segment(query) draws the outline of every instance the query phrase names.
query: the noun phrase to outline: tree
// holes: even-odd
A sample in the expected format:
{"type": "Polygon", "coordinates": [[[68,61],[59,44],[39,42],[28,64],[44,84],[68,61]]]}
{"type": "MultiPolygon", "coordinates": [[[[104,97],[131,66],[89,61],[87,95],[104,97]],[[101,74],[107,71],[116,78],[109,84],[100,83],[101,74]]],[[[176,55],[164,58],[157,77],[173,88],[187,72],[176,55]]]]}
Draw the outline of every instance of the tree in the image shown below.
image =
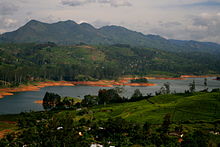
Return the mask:
{"type": "Polygon", "coordinates": [[[166,114],[164,117],[163,122],[161,126],[161,130],[160,128],[162,134],[167,134],[168,133],[171,122],[170,118],[171,120],[171,115],[170,114],[166,114]]]}
{"type": "Polygon", "coordinates": [[[151,124],[147,122],[146,121],[143,127],[143,131],[147,133],[148,135],[150,132],[151,124]]]}
{"type": "Polygon", "coordinates": [[[139,89],[136,89],[133,94],[131,98],[131,101],[134,101],[141,100],[143,96],[139,89]]]}
{"type": "Polygon", "coordinates": [[[166,83],[164,83],[165,91],[166,94],[170,94],[170,83],[168,82],[166,83]]]}
{"type": "Polygon", "coordinates": [[[164,86],[163,85],[157,93],[156,91],[156,95],[165,94],[166,94],[166,90],[164,86]]]}
{"type": "Polygon", "coordinates": [[[118,94],[120,94],[124,92],[125,92],[125,91],[124,87],[116,87],[114,88],[118,94]]]}
{"type": "Polygon", "coordinates": [[[164,83],[162,87],[161,86],[160,90],[155,92],[155,95],[168,94],[170,94],[170,83],[168,82],[166,83],[164,83]]]}
{"type": "Polygon", "coordinates": [[[74,105],[74,99],[73,98],[69,99],[68,97],[65,97],[62,102],[63,102],[64,105],[69,108],[73,105],[74,105]]]}
{"type": "Polygon", "coordinates": [[[87,95],[85,96],[84,97],[84,98],[81,103],[82,105],[83,106],[90,107],[94,106],[98,104],[98,97],[96,96],[87,95]]]}
{"type": "Polygon", "coordinates": [[[46,93],[43,99],[43,105],[44,109],[50,109],[54,108],[61,102],[61,98],[58,94],[46,92],[46,93]]]}
{"type": "Polygon", "coordinates": [[[207,86],[207,78],[205,78],[204,81],[204,86],[207,86]]]}
{"type": "Polygon", "coordinates": [[[191,93],[195,92],[195,80],[193,80],[193,82],[189,84],[189,90],[191,93]]]}
{"type": "Polygon", "coordinates": [[[104,104],[104,105],[109,103],[113,103],[122,102],[123,100],[122,96],[121,98],[120,96],[116,90],[114,89],[107,89],[109,90],[104,89],[100,89],[98,95],[98,104],[104,104]]]}
{"type": "Polygon", "coordinates": [[[180,144],[184,147],[205,147],[209,146],[208,143],[209,136],[208,133],[206,133],[200,130],[196,130],[195,132],[187,134],[185,137],[184,135],[183,142],[180,144]]]}

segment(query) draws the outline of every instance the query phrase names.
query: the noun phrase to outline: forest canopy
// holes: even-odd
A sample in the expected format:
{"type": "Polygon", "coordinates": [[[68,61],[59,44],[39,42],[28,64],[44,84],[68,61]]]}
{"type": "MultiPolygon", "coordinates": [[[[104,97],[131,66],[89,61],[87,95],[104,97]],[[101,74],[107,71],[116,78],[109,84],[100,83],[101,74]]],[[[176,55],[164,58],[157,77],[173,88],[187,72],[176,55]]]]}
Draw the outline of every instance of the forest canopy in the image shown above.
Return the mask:
{"type": "Polygon", "coordinates": [[[139,75],[139,76],[151,74],[155,74],[175,76],[179,76],[182,74],[195,74],[199,75],[204,74],[216,74],[220,73],[220,60],[218,55],[199,52],[192,52],[188,53],[184,52],[179,53],[147,48],[135,47],[131,47],[127,45],[95,46],[84,45],[66,46],[59,46],[50,42],[43,44],[0,44],[0,82],[1,86],[11,85],[14,86],[30,81],[38,81],[47,79],[52,80],[82,81],[87,80],[110,79],[116,79],[124,75],[139,75]]]}

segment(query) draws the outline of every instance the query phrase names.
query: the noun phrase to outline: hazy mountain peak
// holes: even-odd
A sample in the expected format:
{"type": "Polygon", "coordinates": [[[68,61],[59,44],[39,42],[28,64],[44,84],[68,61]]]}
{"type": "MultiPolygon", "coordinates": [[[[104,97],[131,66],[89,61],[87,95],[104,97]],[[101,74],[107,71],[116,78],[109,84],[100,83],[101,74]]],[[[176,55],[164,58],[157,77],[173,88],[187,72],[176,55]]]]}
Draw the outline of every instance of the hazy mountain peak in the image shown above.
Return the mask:
{"type": "Polygon", "coordinates": [[[33,24],[35,24],[44,23],[37,20],[32,19],[33,20],[31,20],[25,25],[33,24]]]}
{"type": "Polygon", "coordinates": [[[145,35],[148,37],[154,40],[160,40],[158,39],[163,40],[167,40],[159,35],[147,34],[149,35],[145,35]]]}
{"type": "Polygon", "coordinates": [[[109,26],[104,26],[99,29],[102,30],[106,30],[115,29],[119,29],[128,30],[128,29],[121,26],[113,25],[107,25],[109,26]]]}
{"type": "Polygon", "coordinates": [[[75,21],[71,20],[67,20],[65,21],[61,21],[57,22],[57,24],[61,23],[66,24],[77,24],[75,21]]]}
{"type": "Polygon", "coordinates": [[[93,28],[94,30],[94,26],[91,25],[91,24],[83,22],[84,23],[78,24],[81,26],[89,28],[93,28]]]}

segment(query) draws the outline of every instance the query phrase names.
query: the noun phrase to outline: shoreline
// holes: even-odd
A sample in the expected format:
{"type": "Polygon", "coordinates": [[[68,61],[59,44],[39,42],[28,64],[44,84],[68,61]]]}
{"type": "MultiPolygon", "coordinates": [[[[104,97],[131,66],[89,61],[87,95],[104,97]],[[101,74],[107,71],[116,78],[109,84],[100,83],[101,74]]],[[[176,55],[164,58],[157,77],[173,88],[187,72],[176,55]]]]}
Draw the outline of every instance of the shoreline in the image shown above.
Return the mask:
{"type": "MultiPolygon", "coordinates": [[[[121,78],[119,81],[109,80],[90,81],[80,81],[76,82],[66,81],[55,81],[41,82],[37,82],[33,84],[29,85],[21,85],[17,87],[11,88],[1,88],[0,91],[0,98],[4,98],[6,96],[14,95],[15,92],[35,91],[39,91],[41,88],[53,86],[70,86],[83,85],[88,86],[105,87],[123,86],[125,85],[128,86],[156,86],[156,84],[150,83],[129,83],[130,79],[133,79],[131,78],[121,78]]],[[[35,103],[39,103],[41,102],[37,102],[35,103]]]]}
{"type": "Polygon", "coordinates": [[[212,77],[216,77],[220,76],[220,75],[181,75],[180,78],[205,78],[212,77]]]}
{"type": "MultiPolygon", "coordinates": [[[[203,75],[199,76],[193,75],[182,75],[179,77],[160,77],[154,76],[136,77],[126,76],[119,78],[120,79],[116,81],[114,80],[109,80],[89,81],[52,81],[42,82],[38,82],[28,85],[21,85],[17,87],[11,88],[0,88],[0,99],[5,97],[6,96],[14,95],[15,92],[35,91],[39,91],[41,88],[53,86],[70,86],[83,85],[87,86],[104,87],[124,86],[144,87],[151,86],[155,86],[158,84],[150,83],[130,83],[130,80],[142,78],[150,79],[165,80],[185,80],[188,78],[203,78],[212,77],[216,77],[219,75],[203,75]]],[[[37,102],[35,103],[39,103],[41,102],[37,102]]]]}
{"type": "Polygon", "coordinates": [[[37,100],[33,102],[36,104],[43,104],[43,100],[37,100]]]}
{"type": "Polygon", "coordinates": [[[38,91],[42,88],[52,86],[76,86],[72,83],[67,81],[61,81],[55,82],[50,81],[46,82],[42,82],[34,83],[37,85],[21,85],[17,87],[13,88],[1,88],[0,91],[0,98],[3,98],[5,96],[14,95],[15,92],[19,92],[32,91],[38,91]]]}

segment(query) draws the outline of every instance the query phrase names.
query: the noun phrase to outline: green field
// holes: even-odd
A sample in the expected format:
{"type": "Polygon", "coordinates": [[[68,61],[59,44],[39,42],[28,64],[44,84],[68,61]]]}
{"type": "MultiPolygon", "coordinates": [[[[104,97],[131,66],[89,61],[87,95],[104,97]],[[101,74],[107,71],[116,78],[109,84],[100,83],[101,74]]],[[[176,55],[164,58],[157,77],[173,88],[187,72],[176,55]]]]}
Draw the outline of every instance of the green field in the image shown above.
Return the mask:
{"type": "MultiPolygon", "coordinates": [[[[147,100],[143,100],[135,102],[118,103],[114,104],[105,105],[101,105],[89,108],[82,108],[82,110],[65,110],[52,113],[58,117],[65,116],[65,113],[72,114],[78,121],[82,118],[100,120],[106,120],[112,118],[120,117],[124,119],[129,121],[138,123],[143,124],[146,122],[157,125],[162,124],[163,118],[167,113],[171,114],[171,119],[172,123],[184,123],[188,124],[205,123],[209,123],[220,120],[220,92],[204,93],[206,92],[199,92],[192,94],[171,94],[155,96],[147,100]]],[[[0,121],[16,121],[19,115],[0,115],[0,121]]],[[[0,129],[3,129],[2,126],[0,129]]]]}
{"type": "MultiPolygon", "coordinates": [[[[107,120],[108,118],[112,118],[121,117],[125,119],[133,122],[142,123],[149,122],[153,124],[158,124],[162,123],[164,115],[170,113],[172,122],[176,123],[178,122],[187,123],[206,122],[208,123],[220,119],[220,92],[206,93],[199,92],[201,93],[189,94],[176,94],[162,95],[153,97],[148,100],[144,100],[136,102],[131,102],[115,104],[112,104],[104,106],[98,106],[91,108],[85,109],[90,113],[83,115],[77,115],[78,118],[96,118],[96,120],[107,120]]],[[[67,112],[65,111],[58,113],[62,115],[67,112]]],[[[76,113],[74,110],[70,113],[76,113]]],[[[85,111],[84,109],[80,111],[85,111]]]]}

